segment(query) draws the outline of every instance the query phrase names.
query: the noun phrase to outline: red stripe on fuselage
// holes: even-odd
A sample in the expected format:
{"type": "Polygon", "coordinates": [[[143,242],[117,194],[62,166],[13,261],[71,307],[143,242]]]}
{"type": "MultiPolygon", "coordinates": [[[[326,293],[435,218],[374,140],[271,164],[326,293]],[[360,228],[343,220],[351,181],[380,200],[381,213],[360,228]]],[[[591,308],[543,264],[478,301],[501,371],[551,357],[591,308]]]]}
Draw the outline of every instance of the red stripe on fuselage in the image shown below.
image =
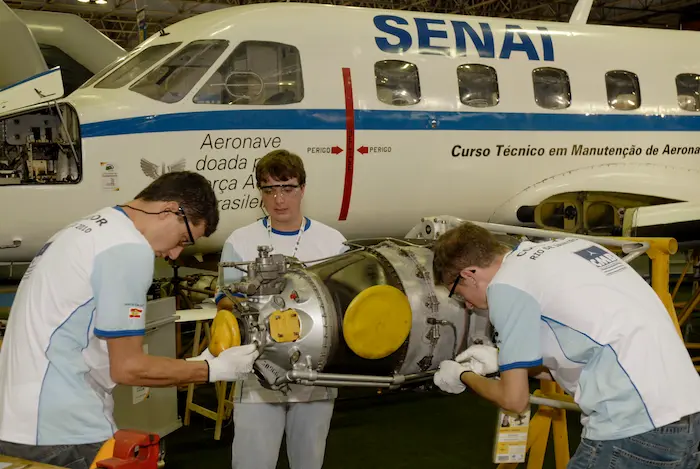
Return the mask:
{"type": "Polygon", "coordinates": [[[354,133],[355,129],[354,114],[353,92],[352,88],[351,73],[349,68],[342,68],[345,100],[346,122],[346,160],[344,184],[344,188],[339,216],[339,220],[346,220],[349,209],[352,190],[354,163],[354,133]]]}

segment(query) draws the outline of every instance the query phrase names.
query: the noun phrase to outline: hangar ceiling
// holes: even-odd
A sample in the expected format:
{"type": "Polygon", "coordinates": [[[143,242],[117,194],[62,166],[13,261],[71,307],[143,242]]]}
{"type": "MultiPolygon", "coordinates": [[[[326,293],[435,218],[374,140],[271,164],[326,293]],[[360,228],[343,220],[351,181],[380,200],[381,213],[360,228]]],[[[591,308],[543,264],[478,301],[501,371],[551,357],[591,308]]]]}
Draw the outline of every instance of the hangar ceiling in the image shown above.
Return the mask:
{"type": "MultiPolygon", "coordinates": [[[[99,30],[126,49],[134,47],[138,42],[138,34],[136,16],[137,9],[145,8],[147,25],[147,32],[149,36],[166,26],[200,13],[242,4],[261,3],[255,0],[109,0],[100,5],[94,0],[84,3],[74,0],[4,0],[12,8],[62,12],[78,14],[99,30]]],[[[305,3],[319,3],[418,11],[545,20],[567,22],[577,0],[355,0],[306,0],[305,3]]],[[[589,23],[677,29],[699,29],[700,7],[698,0],[594,0],[589,23]]]]}

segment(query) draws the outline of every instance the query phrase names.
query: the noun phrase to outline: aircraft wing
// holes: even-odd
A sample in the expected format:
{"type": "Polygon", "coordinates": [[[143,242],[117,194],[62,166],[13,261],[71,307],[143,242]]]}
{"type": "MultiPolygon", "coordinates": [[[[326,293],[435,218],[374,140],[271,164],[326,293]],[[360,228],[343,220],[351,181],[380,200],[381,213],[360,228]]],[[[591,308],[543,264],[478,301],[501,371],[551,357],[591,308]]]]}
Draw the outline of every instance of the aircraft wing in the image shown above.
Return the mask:
{"type": "Polygon", "coordinates": [[[4,117],[13,113],[18,110],[24,109],[38,104],[56,100],[63,97],[64,91],[62,76],[60,67],[55,67],[50,70],[43,72],[21,81],[6,87],[0,90],[0,118],[4,117]]]}

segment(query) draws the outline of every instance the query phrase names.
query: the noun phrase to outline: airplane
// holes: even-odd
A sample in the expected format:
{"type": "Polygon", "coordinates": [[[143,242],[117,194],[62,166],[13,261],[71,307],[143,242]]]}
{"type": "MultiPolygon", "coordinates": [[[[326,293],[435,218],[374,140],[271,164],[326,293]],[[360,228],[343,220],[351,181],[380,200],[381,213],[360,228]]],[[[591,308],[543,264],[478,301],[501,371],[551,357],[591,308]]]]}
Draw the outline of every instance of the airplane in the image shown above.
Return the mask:
{"type": "Polygon", "coordinates": [[[673,236],[680,241],[696,239],[700,223],[700,59],[689,53],[699,33],[586,24],[592,0],[580,0],[569,23],[466,16],[301,3],[278,3],[237,6],[200,14],[166,27],[102,70],[65,97],[60,66],[37,73],[0,91],[0,220],[0,262],[28,262],[54,231],[100,208],[127,201],[161,173],[179,170],[197,171],[209,179],[219,199],[220,229],[185,252],[187,256],[217,253],[231,231],[264,216],[254,178],[254,163],[269,151],[281,148],[298,153],[305,162],[308,185],[304,201],[305,213],[340,230],[348,239],[402,236],[425,216],[438,213],[477,221],[598,235],[673,236]]]}

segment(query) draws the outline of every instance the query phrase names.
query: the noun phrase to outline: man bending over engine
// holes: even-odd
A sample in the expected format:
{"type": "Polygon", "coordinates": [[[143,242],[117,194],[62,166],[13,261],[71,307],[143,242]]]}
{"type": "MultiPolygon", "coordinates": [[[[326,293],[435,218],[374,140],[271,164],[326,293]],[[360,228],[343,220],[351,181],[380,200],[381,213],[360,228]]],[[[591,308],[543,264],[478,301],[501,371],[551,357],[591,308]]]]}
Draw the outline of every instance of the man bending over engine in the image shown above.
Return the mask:
{"type": "Polygon", "coordinates": [[[498,335],[498,347],[473,346],[456,361],[442,361],[433,381],[444,391],[460,394],[467,386],[506,410],[521,413],[529,406],[528,372],[540,378],[552,378],[572,396],[583,412],[581,443],[567,467],[571,469],[623,467],[672,467],[682,469],[696,468],[700,462],[700,378],[664,305],[653,290],[635,270],[604,247],[587,240],[569,238],[540,243],[524,242],[512,251],[500,244],[487,230],[470,223],[464,223],[441,236],[436,242],[434,260],[435,281],[463,297],[469,305],[488,310],[490,319],[498,335]],[[483,375],[500,371],[500,380],[487,379],[483,375]],[[542,366],[552,372],[538,374],[542,366]]]}
{"type": "MultiPolygon", "coordinates": [[[[265,388],[252,376],[245,381],[237,383],[234,410],[234,438],[232,448],[232,469],[275,469],[283,435],[286,430],[286,443],[291,469],[321,469],[325,453],[325,446],[337,391],[333,388],[311,386],[291,385],[288,395],[265,388]]],[[[269,215],[233,232],[224,244],[221,262],[252,261],[258,256],[258,245],[272,245],[272,254],[282,254],[307,262],[339,254],[346,250],[345,239],[337,230],[302,215],[301,205],[306,185],[306,174],[301,157],[284,150],[276,150],[264,156],[256,165],[256,180],[265,209],[269,215]]],[[[241,278],[242,272],[235,268],[225,268],[223,283],[228,284],[241,278]]],[[[218,309],[233,310],[233,302],[220,292],[217,296],[218,309]]]]}
{"type": "Polygon", "coordinates": [[[246,378],[258,353],[254,346],[236,347],[204,362],[179,360],[145,354],[143,350],[147,294],[153,278],[155,256],[176,259],[185,247],[216,230],[219,218],[216,197],[208,181],[199,174],[188,172],[172,172],[159,177],[127,204],[104,208],[58,232],[40,250],[22,278],[12,307],[0,355],[0,454],[73,469],[88,469],[103,443],[117,431],[112,415],[113,401],[111,393],[116,385],[162,387],[194,382],[233,381],[246,378]]]}

